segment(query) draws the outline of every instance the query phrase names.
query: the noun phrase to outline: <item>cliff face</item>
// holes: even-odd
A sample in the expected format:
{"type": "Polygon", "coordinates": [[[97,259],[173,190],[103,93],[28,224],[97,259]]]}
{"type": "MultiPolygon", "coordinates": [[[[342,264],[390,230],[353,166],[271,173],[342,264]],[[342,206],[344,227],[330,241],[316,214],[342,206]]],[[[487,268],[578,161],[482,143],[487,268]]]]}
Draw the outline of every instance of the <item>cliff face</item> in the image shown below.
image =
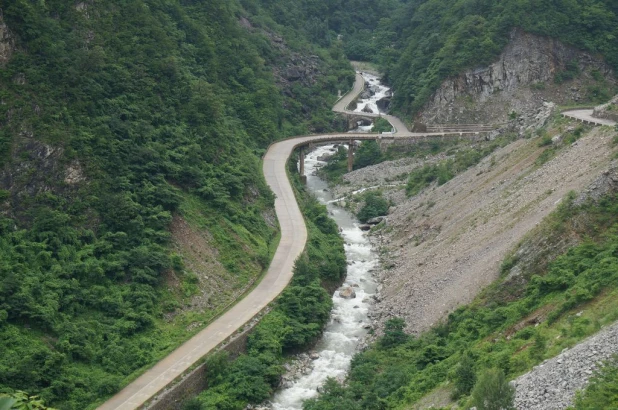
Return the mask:
{"type": "Polygon", "coordinates": [[[419,115],[424,123],[470,123],[507,121],[510,113],[525,114],[537,108],[543,101],[548,100],[561,104],[576,102],[585,98],[588,87],[598,82],[614,84],[612,69],[599,58],[550,38],[541,37],[514,29],[508,45],[496,62],[488,67],[473,69],[445,81],[419,115]],[[567,81],[556,81],[557,76],[567,81]]]}

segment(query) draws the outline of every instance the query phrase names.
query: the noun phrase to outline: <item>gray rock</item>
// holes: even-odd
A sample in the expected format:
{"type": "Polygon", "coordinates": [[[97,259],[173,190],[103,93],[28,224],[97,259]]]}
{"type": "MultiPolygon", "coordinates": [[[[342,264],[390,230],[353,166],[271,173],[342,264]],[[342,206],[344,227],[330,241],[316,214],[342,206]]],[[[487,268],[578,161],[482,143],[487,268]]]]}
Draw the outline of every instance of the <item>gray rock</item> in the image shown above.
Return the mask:
{"type": "Polygon", "coordinates": [[[386,218],[383,216],[377,216],[379,217],[372,218],[367,221],[367,224],[374,225],[381,223],[386,218]]]}
{"type": "Polygon", "coordinates": [[[346,299],[351,299],[356,298],[356,293],[352,287],[344,287],[346,288],[342,288],[339,292],[339,297],[346,299]]]}
{"type": "Polygon", "coordinates": [[[390,106],[391,100],[391,98],[389,97],[383,97],[383,98],[377,101],[376,103],[379,110],[383,111],[387,111],[390,106]]]}

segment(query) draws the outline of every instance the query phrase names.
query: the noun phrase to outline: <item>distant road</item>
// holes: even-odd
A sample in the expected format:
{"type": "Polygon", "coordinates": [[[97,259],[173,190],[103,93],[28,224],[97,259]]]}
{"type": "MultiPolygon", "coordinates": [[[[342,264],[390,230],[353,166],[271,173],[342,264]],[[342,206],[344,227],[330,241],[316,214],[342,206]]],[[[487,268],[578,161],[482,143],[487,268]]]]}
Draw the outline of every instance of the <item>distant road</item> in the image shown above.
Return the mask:
{"type": "Polygon", "coordinates": [[[591,124],[595,125],[599,125],[616,126],[617,122],[606,119],[602,119],[596,118],[592,116],[593,112],[593,109],[582,109],[580,110],[571,110],[562,112],[563,116],[578,120],[582,122],[591,124]]]}

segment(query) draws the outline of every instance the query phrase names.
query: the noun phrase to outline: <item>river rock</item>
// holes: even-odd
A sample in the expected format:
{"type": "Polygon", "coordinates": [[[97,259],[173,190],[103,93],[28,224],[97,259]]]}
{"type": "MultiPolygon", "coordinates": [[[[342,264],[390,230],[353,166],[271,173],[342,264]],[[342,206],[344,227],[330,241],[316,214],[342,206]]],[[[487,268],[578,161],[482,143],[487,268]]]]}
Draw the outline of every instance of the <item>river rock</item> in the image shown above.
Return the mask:
{"type": "Polygon", "coordinates": [[[316,352],[311,352],[309,355],[310,359],[312,360],[316,360],[320,358],[320,355],[316,352]]]}
{"type": "Polygon", "coordinates": [[[339,292],[339,296],[342,298],[347,299],[351,299],[356,298],[356,293],[352,287],[348,287],[341,289],[339,292]]]}
{"type": "Polygon", "coordinates": [[[362,110],[362,112],[367,113],[374,113],[374,112],[369,105],[368,103],[362,110]]]}
{"type": "Polygon", "coordinates": [[[361,225],[360,224],[359,229],[361,229],[363,231],[369,231],[371,229],[371,225],[365,224],[361,225]]]}
{"type": "Polygon", "coordinates": [[[359,95],[361,99],[367,99],[371,98],[373,94],[372,94],[370,90],[367,89],[363,91],[359,95]]]}
{"type": "Polygon", "coordinates": [[[386,111],[390,107],[391,99],[390,97],[383,97],[383,98],[377,101],[376,103],[378,108],[382,111],[386,111]]]}
{"type": "Polygon", "coordinates": [[[367,221],[367,224],[374,225],[381,223],[385,218],[384,216],[377,216],[379,217],[372,218],[367,221]]]}

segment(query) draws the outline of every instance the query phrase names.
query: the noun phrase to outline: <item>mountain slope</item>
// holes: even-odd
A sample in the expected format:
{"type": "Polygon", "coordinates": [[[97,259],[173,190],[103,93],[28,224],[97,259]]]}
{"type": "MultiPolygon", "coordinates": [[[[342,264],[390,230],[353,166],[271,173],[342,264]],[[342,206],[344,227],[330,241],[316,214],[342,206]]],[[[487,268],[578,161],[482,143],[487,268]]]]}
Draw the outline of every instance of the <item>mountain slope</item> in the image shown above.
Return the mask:
{"type": "Polygon", "coordinates": [[[25,390],[60,408],[82,408],[118,390],[126,381],[186,339],[250,284],[269,262],[269,248],[276,239],[277,226],[272,219],[272,198],[261,175],[259,156],[271,141],[299,130],[332,126],[333,119],[328,100],[350,85],[354,75],[336,46],[316,57],[311,78],[291,79],[288,95],[279,91],[276,72],[297,56],[315,53],[308,44],[297,39],[293,50],[268,27],[238,24],[251,16],[236,2],[121,1],[68,3],[59,1],[33,3],[19,0],[2,2],[2,39],[0,161],[0,334],[0,386],[25,390]],[[203,251],[214,258],[215,272],[193,272],[189,269],[206,269],[182,258],[192,257],[178,230],[169,228],[190,225],[201,232],[203,251]],[[232,289],[198,304],[195,297],[212,294],[219,279],[232,289]],[[311,96],[304,107],[292,103],[299,94],[311,96]]]}

